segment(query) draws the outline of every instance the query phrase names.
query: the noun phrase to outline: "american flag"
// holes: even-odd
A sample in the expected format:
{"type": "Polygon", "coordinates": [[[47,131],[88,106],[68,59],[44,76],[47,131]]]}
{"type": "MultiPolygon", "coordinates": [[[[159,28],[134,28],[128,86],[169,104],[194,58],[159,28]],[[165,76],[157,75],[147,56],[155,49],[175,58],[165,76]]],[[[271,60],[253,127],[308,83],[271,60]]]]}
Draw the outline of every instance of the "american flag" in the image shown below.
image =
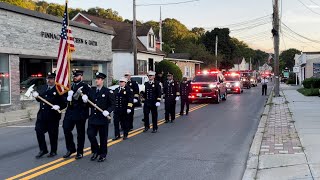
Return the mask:
{"type": "Polygon", "coordinates": [[[72,34],[71,30],[69,26],[68,11],[67,3],[66,3],[64,15],[62,24],[62,28],[59,48],[57,64],[57,70],[56,83],[57,91],[58,91],[60,95],[66,92],[70,86],[69,77],[70,70],[69,68],[71,56],[71,52],[75,51],[74,42],[74,38],[72,34]]]}

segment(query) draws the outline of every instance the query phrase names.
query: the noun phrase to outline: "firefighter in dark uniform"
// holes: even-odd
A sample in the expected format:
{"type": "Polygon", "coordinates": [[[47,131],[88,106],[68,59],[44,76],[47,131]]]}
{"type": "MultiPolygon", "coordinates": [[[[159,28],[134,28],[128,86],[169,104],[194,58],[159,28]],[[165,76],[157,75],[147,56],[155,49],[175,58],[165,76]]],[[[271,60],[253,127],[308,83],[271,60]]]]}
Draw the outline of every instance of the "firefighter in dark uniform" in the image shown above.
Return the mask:
{"type": "Polygon", "coordinates": [[[155,72],[151,71],[148,74],[149,81],[147,82],[145,82],[145,93],[143,97],[144,101],[143,111],[144,113],[144,122],[145,128],[143,132],[147,132],[148,131],[150,127],[149,120],[149,115],[151,111],[152,117],[153,130],[152,133],[156,133],[158,129],[157,123],[158,121],[158,116],[157,107],[161,106],[160,105],[161,97],[161,87],[158,81],[155,81],[155,72]]]}
{"type": "Polygon", "coordinates": [[[131,80],[131,75],[128,71],[128,73],[125,73],[125,78],[127,78],[128,82],[127,81],[127,86],[128,86],[132,89],[134,98],[133,101],[133,107],[131,108],[131,112],[128,117],[129,121],[129,130],[132,130],[133,128],[134,113],[134,109],[138,102],[139,96],[139,87],[137,82],[133,80],[131,80]]]}
{"type": "Polygon", "coordinates": [[[56,89],[55,83],[55,79],[56,73],[48,73],[47,80],[47,84],[39,88],[38,91],[34,91],[32,94],[35,99],[40,103],[40,108],[37,114],[37,118],[36,122],[35,127],[38,143],[40,151],[36,157],[36,158],[40,158],[48,153],[47,145],[45,138],[45,133],[48,132],[50,141],[51,149],[50,154],[46,157],[53,157],[57,155],[58,136],[59,128],[59,122],[61,118],[61,114],[57,111],[66,107],[66,105],[64,101],[64,97],[59,94],[56,89]],[[54,105],[52,107],[39,99],[38,100],[38,95],[54,105]]]}
{"type": "Polygon", "coordinates": [[[165,123],[168,123],[169,121],[170,116],[171,118],[171,122],[172,124],[175,119],[175,117],[176,101],[180,101],[180,94],[179,83],[174,80],[173,78],[173,74],[169,73],[167,75],[167,81],[164,82],[163,89],[164,94],[165,110],[165,123]]]}
{"type": "Polygon", "coordinates": [[[68,95],[67,99],[68,107],[64,118],[63,125],[66,147],[68,152],[62,157],[69,158],[73,153],[77,152],[75,159],[81,159],[83,156],[83,152],[85,140],[85,129],[86,121],[89,115],[89,106],[81,100],[80,96],[81,92],[88,94],[90,90],[90,86],[83,82],[83,71],[79,70],[75,70],[77,71],[73,71],[73,83],[69,92],[68,90],[68,95]],[[73,136],[72,132],[75,126],[77,131],[77,150],[73,140],[73,136]]]}
{"type": "Polygon", "coordinates": [[[186,115],[188,115],[189,111],[189,102],[188,98],[191,91],[191,86],[190,82],[187,81],[187,77],[183,77],[183,79],[181,83],[180,84],[180,90],[181,102],[181,106],[180,115],[183,115],[184,111],[184,107],[186,106],[186,115]]]}
{"type": "Polygon", "coordinates": [[[98,162],[102,162],[105,161],[107,153],[108,128],[110,121],[110,113],[114,110],[115,102],[113,91],[103,86],[104,80],[107,76],[103,73],[97,72],[96,74],[96,78],[95,82],[97,87],[91,89],[90,93],[87,95],[83,95],[82,98],[83,102],[86,103],[88,102],[88,99],[94,103],[104,111],[100,112],[99,110],[92,106],[90,115],[88,119],[88,130],[87,128],[88,139],[90,140],[91,146],[92,155],[91,159],[92,161],[96,160],[99,156],[98,162]],[[96,137],[99,132],[100,144],[99,146],[98,142],[96,137]]]}
{"type": "Polygon", "coordinates": [[[133,90],[128,86],[126,86],[127,80],[127,78],[120,78],[119,83],[119,87],[114,91],[115,99],[114,121],[115,138],[112,140],[116,140],[120,139],[120,130],[119,126],[120,122],[121,122],[123,130],[123,140],[126,140],[128,137],[128,135],[130,124],[128,116],[132,112],[133,102],[133,90]]]}

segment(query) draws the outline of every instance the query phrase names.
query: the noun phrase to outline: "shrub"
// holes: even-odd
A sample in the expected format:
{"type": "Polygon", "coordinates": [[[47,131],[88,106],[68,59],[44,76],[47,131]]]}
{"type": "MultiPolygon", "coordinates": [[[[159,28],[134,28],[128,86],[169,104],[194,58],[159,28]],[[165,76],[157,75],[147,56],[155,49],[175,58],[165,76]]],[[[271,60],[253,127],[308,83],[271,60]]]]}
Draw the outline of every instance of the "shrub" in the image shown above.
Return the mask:
{"type": "Polygon", "coordinates": [[[163,72],[163,81],[167,80],[166,79],[166,75],[169,73],[167,72],[173,73],[174,76],[173,76],[176,81],[181,81],[182,79],[182,72],[179,67],[175,64],[167,60],[164,60],[156,64],[156,73],[159,74],[163,72]]]}
{"type": "Polygon", "coordinates": [[[311,88],[320,88],[320,78],[315,78],[311,77],[313,78],[308,78],[303,81],[303,84],[304,88],[310,89],[311,88]]]}
{"type": "Polygon", "coordinates": [[[301,88],[297,90],[297,91],[306,96],[319,96],[320,94],[319,93],[319,89],[317,88],[312,88],[308,89],[304,88],[301,88]]]}

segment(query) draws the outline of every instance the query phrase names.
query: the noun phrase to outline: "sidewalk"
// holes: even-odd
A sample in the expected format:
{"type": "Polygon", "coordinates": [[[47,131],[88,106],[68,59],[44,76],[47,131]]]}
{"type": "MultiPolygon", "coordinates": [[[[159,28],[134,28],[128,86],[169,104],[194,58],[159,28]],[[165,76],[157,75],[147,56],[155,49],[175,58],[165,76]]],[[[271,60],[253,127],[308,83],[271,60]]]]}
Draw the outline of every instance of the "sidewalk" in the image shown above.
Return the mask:
{"type": "Polygon", "coordinates": [[[281,97],[270,97],[263,115],[260,122],[259,127],[250,150],[249,157],[247,163],[247,168],[242,179],[276,180],[299,179],[309,180],[320,179],[320,97],[306,97],[296,91],[297,87],[293,87],[281,84],[281,97]]]}

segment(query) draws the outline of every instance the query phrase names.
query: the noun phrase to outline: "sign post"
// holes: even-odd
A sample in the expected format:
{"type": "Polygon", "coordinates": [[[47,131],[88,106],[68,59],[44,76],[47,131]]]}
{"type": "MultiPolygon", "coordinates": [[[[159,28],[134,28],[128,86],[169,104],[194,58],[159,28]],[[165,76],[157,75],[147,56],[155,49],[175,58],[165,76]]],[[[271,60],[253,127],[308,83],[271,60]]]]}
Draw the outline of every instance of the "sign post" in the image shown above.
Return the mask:
{"type": "Polygon", "coordinates": [[[294,66],[293,69],[294,74],[295,72],[296,78],[296,85],[298,85],[298,74],[300,71],[300,70],[299,66],[294,66]]]}

